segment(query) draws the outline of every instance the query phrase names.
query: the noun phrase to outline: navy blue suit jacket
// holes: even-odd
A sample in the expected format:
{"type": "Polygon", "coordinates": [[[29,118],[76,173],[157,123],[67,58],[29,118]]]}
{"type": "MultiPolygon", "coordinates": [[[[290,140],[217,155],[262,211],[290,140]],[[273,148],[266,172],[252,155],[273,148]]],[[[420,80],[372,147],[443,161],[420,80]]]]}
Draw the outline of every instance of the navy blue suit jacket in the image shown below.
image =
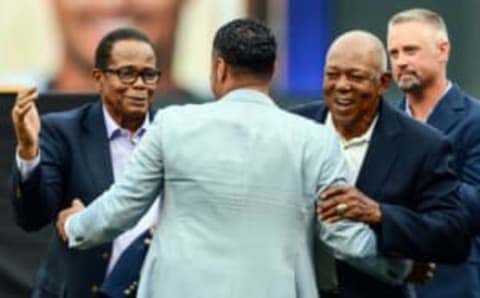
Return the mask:
{"type": "Polygon", "coordinates": [[[135,240],[122,254],[114,267],[104,282],[101,288],[102,297],[109,298],[115,298],[136,297],[140,275],[140,272],[149,247],[149,241],[152,236],[149,231],[146,231],[135,239],[135,240]]]}
{"type": "MultiPolygon", "coordinates": [[[[25,230],[32,231],[39,229],[50,223],[55,223],[59,211],[70,206],[72,199],[81,198],[86,206],[113,183],[113,175],[110,151],[101,103],[99,101],[65,112],[48,114],[42,118],[42,127],[40,137],[40,146],[41,162],[26,182],[21,182],[20,175],[15,165],[12,184],[13,190],[12,201],[17,224],[25,230]]],[[[111,242],[88,250],[70,250],[55,232],[49,248],[35,279],[33,297],[58,297],[79,298],[96,297],[99,292],[106,273],[111,250],[111,242]]]]}
{"type": "MultiPolygon", "coordinates": [[[[468,256],[470,243],[467,223],[465,219],[466,212],[457,195],[458,182],[452,167],[453,152],[450,143],[439,133],[409,118],[382,100],[380,105],[377,123],[355,186],[371,198],[379,202],[383,216],[381,225],[371,226],[377,234],[379,251],[389,257],[397,257],[414,259],[420,261],[432,261],[450,263],[460,263],[468,256]]],[[[340,297],[379,297],[411,297],[409,286],[391,286],[357,270],[343,262],[337,260],[337,271],[339,283],[340,297]]],[[[322,123],[326,120],[327,109],[323,102],[316,102],[294,108],[293,112],[322,123]]]]}
{"type": "MultiPolygon", "coordinates": [[[[478,100],[463,93],[459,86],[454,84],[438,103],[427,120],[428,124],[436,128],[449,137],[453,145],[456,159],[455,166],[461,181],[460,196],[467,208],[473,234],[478,235],[480,228],[480,106],[478,100]]],[[[458,266],[438,266],[433,279],[427,286],[417,287],[417,295],[421,298],[441,298],[445,297],[480,298],[480,236],[473,238],[471,255],[467,262],[458,266]]],[[[405,111],[406,100],[395,101],[395,105],[405,111]]]]}

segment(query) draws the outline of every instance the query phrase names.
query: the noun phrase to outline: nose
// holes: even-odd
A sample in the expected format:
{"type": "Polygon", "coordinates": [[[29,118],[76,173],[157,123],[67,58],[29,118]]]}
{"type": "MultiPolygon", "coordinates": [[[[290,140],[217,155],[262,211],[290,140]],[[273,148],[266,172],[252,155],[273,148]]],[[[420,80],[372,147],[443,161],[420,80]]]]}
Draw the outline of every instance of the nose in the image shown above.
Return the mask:
{"type": "Polygon", "coordinates": [[[135,88],[139,88],[143,89],[147,87],[147,85],[144,80],[142,76],[140,75],[138,75],[135,80],[134,82],[133,80],[132,86],[135,88]]]}
{"type": "Polygon", "coordinates": [[[391,59],[391,62],[393,67],[402,68],[402,69],[408,66],[408,59],[407,55],[406,55],[401,52],[399,52],[396,56],[396,57],[391,59]]]}
{"type": "Polygon", "coordinates": [[[341,75],[338,79],[335,85],[338,91],[347,92],[351,90],[351,81],[345,75],[341,75]]]}

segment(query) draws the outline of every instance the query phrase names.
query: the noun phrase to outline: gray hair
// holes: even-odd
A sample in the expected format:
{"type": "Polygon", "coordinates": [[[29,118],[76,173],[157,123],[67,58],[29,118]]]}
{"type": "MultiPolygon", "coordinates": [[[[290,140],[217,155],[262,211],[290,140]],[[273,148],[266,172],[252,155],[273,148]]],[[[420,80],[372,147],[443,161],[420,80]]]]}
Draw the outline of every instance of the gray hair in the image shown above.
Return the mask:
{"type": "Polygon", "coordinates": [[[437,13],[428,9],[418,8],[413,9],[405,10],[400,12],[396,14],[391,17],[388,23],[388,27],[389,31],[392,26],[398,24],[409,22],[421,22],[430,25],[432,29],[436,30],[436,41],[449,41],[446,25],[442,17],[437,13]]]}

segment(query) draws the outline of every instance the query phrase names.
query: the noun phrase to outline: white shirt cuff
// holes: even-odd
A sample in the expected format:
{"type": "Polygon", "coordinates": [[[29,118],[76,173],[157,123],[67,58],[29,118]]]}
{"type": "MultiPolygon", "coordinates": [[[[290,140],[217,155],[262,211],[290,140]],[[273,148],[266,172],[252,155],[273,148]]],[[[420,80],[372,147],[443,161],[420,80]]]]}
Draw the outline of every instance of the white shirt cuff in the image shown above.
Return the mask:
{"type": "Polygon", "coordinates": [[[23,182],[29,178],[35,169],[40,163],[40,152],[34,159],[30,160],[28,160],[22,159],[19,155],[17,150],[16,155],[16,164],[21,176],[21,181],[23,182]]]}
{"type": "Polygon", "coordinates": [[[70,238],[71,233],[70,231],[70,227],[69,225],[71,220],[74,215],[70,215],[65,221],[64,224],[64,228],[68,241],[69,247],[71,247],[73,246],[73,242],[70,238]]]}

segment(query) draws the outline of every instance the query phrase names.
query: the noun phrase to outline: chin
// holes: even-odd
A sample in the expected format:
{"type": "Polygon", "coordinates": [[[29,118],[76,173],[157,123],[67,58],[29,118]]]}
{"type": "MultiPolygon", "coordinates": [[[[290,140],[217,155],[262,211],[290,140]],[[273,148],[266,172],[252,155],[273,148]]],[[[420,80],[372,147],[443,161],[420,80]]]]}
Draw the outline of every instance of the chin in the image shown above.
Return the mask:
{"type": "Polygon", "coordinates": [[[130,118],[134,118],[136,119],[145,117],[145,116],[148,112],[148,108],[136,108],[132,109],[129,109],[127,113],[130,118]]]}

